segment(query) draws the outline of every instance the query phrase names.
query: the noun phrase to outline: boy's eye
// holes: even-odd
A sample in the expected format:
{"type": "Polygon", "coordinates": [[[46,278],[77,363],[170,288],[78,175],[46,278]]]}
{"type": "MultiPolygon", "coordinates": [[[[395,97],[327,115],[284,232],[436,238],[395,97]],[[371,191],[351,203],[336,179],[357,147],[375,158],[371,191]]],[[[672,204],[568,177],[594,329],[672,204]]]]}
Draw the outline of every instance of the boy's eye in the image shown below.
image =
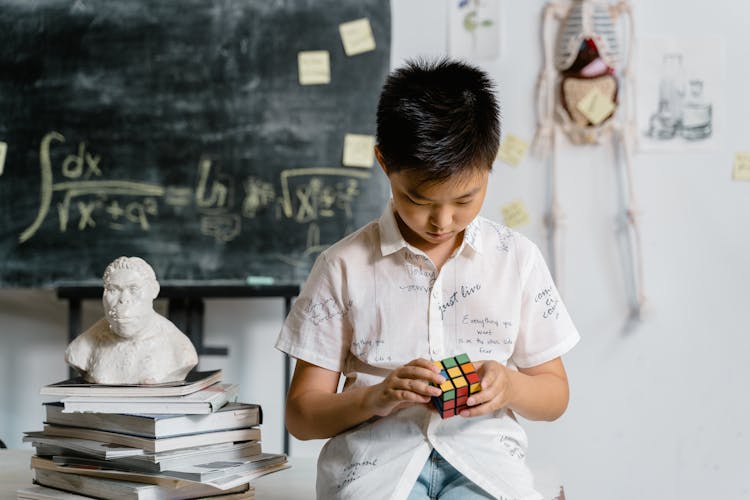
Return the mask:
{"type": "Polygon", "coordinates": [[[408,196],[409,201],[413,204],[419,206],[425,206],[429,204],[430,203],[423,202],[419,202],[409,197],[408,196]]]}

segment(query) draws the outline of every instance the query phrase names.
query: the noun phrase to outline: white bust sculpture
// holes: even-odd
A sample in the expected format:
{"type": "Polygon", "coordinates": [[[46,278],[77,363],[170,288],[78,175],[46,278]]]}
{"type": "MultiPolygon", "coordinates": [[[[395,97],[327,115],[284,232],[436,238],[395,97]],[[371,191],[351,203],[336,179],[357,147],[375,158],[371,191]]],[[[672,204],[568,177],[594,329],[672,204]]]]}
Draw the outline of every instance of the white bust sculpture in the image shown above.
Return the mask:
{"type": "Polygon", "coordinates": [[[153,301],[158,295],[160,287],[153,270],[147,262],[137,257],[120,257],[108,265],[103,276],[104,291],[102,300],[105,316],[71,342],[65,351],[66,362],[77,369],[88,382],[106,384],[152,384],[184,380],[185,376],[198,362],[197,354],[190,340],[171,322],[153,309],[153,301]]]}

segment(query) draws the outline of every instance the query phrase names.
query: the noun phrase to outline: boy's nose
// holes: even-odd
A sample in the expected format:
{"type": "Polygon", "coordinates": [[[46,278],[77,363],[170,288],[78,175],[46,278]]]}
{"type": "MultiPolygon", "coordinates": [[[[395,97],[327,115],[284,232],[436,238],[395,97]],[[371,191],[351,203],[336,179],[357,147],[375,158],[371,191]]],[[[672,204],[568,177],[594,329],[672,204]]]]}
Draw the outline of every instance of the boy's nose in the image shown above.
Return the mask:
{"type": "Polygon", "coordinates": [[[452,214],[447,207],[441,207],[437,208],[432,212],[430,222],[435,228],[441,229],[445,229],[449,227],[452,219],[452,214]]]}

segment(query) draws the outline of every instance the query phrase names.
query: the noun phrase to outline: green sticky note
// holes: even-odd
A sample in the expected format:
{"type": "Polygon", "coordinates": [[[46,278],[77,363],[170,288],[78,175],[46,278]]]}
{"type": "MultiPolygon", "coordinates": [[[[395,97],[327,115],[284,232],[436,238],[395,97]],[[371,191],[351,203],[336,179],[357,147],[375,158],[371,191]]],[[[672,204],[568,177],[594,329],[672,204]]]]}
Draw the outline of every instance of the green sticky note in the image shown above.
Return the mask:
{"type": "Polygon", "coordinates": [[[274,285],[274,278],[269,276],[248,276],[246,279],[246,283],[249,285],[274,285]]]}

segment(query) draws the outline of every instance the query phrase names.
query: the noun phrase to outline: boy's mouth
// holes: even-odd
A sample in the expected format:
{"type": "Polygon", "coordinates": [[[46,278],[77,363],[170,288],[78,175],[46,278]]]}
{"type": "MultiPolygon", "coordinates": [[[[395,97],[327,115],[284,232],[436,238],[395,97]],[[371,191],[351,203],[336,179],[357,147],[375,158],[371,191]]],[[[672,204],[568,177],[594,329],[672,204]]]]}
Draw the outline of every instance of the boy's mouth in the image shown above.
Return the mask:
{"type": "Polygon", "coordinates": [[[451,232],[433,233],[435,232],[428,232],[426,233],[431,239],[440,240],[444,240],[449,238],[453,233],[451,232]]]}

